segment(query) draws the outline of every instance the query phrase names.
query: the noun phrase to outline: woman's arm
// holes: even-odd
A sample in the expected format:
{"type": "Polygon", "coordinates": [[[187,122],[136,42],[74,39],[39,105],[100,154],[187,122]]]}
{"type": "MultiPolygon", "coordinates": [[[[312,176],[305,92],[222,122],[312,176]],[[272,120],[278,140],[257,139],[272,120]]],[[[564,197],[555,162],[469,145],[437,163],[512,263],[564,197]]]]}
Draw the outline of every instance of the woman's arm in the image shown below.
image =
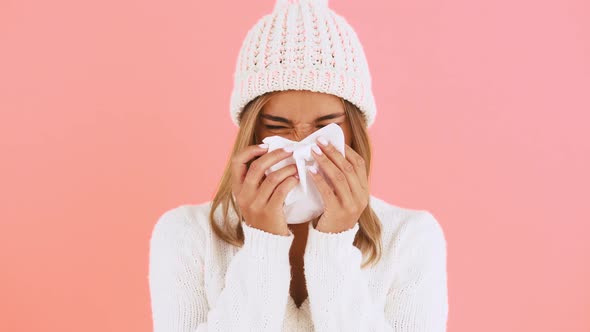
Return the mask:
{"type": "Polygon", "coordinates": [[[236,253],[227,269],[224,287],[213,308],[208,305],[205,292],[203,274],[204,234],[196,225],[191,224],[184,207],[178,207],[163,214],[155,225],[150,242],[149,282],[150,288],[154,332],[175,332],[236,331],[245,329],[260,331],[279,331],[282,327],[288,296],[290,272],[288,252],[294,235],[286,236],[276,235],[259,230],[242,223],[245,239],[244,246],[236,253]]]}
{"type": "Polygon", "coordinates": [[[311,228],[305,254],[305,271],[313,323],[317,331],[385,331],[408,332],[445,332],[448,313],[446,263],[446,242],[441,227],[429,212],[421,212],[417,218],[409,221],[399,238],[399,252],[400,276],[393,276],[394,282],[387,296],[385,304],[380,304],[368,294],[368,281],[360,268],[361,252],[352,244],[359,225],[340,233],[323,233],[311,228]]]}

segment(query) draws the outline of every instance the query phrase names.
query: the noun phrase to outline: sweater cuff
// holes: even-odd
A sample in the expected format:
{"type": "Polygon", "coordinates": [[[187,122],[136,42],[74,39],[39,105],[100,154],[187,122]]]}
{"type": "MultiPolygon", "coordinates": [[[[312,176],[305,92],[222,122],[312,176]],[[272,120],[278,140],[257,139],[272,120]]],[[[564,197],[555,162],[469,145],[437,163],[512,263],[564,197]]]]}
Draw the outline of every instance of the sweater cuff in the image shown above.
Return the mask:
{"type": "Polygon", "coordinates": [[[288,256],[291,245],[294,239],[293,233],[287,236],[270,233],[260,229],[249,226],[245,221],[241,221],[244,235],[244,244],[243,249],[247,250],[251,255],[258,259],[287,258],[286,262],[289,263],[288,256]]]}
{"type": "Polygon", "coordinates": [[[323,256],[335,254],[342,254],[347,252],[354,247],[353,245],[354,239],[359,228],[358,222],[350,229],[337,233],[325,233],[320,231],[313,227],[313,223],[309,222],[309,233],[306,247],[306,251],[313,256],[323,256]]]}

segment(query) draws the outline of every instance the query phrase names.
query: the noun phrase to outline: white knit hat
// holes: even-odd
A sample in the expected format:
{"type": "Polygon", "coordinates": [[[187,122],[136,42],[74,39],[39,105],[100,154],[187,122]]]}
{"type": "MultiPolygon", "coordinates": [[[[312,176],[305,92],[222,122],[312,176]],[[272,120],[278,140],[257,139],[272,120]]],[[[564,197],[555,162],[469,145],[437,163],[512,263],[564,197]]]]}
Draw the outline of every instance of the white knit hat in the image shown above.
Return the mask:
{"type": "Polygon", "coordinates": [[[238,56],[230,105],[230,113],[233,123],[239,126],[239,114],[246,104],[258,96],[271,91],[296,90],[306,90],[331,94],[344,98],[358,107],[364,113],[368,128],[372,125],[376,116],[376,108],[371,85],[371,77],[363,48],[356,33],[343,17],[335,13],[329,8],[327,0],[278,0],[272,13],[262,17],[247,33],[238,56]]]}

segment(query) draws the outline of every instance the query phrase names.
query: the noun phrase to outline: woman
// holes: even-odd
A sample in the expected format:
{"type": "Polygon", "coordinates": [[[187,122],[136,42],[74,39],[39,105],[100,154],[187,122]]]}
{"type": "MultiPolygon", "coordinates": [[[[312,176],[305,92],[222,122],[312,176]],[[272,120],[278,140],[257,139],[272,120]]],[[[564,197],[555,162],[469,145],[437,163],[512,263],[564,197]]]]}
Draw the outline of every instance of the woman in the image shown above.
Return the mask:
{"type": "Polygon", "coordinates": [[[154,331],[173,331],[445,331],[448,312],[446,264],[446,241],[441,227],[431,213],[392,205],[370,194],[368,184],[371,154],[367,130],[374,121],[376,113],[368,67],[362,47],[352,27],[327,6],[327,1],[309,0],[292,1],[279,0],[271,14],[263,17],[247,34],[239,55],[230,106],[231,118],[240,129],[229,161],[213,200],[205,203],[179,206],[164,212],[154,227],[150,244],[149,278],[154,331]],[[321,195],[325,210],[319,217],[301,224],[287,224],[283,208],[286,194],[298,184],[296,165],[289,165],[265,176],[265,170],[290,156],[293,152],[280,149],[270,152],[262,142],[265,137],[278,135],[297,142],[329,123],[337,123],[343,130],[346,146],[344,156],[320,138],[312,153],[323,173],[311,168],[307,172],[321,195]]]}

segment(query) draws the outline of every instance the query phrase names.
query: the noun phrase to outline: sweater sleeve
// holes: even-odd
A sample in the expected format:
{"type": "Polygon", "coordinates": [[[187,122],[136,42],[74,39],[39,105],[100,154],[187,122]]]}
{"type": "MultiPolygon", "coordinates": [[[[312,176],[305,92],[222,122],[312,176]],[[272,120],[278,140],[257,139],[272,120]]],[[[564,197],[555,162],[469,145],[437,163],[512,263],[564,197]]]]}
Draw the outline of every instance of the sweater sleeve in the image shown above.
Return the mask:
{"type": "Polygon", "coordinates": [[[260,331],[279,331],[283,323],[286,307],[290,282],[289,248],[294,237],[292,233],[288,236],[276,235],[254,228],[242,222],[245,240],[243,245],[232,258],[225,275],[225,284],[213,308],[209,307],[206,297],[204,281],[204,246],[202,238],[204,232],[191,224],[186,212],[183,213],[182,208],[175,208],[163,214],[154,227],[150,243],[149,279],[154,332],[201,332],[251,330],[260,331]]]}
{"type": "Polygon", "coordinates": [[[398,262],[403,268],[397,270],[403,275],[394,278],[383,306],[370,296],[366,274],[362,272],[360,266],[362,258],[361,251],[353,245],[354,238],[359,228],[358,222],[353,228],[340,233],[322,233],[311,226],[305,254],[305,271],[313,323],[317,332],[332,331],[384,331],[407,332],[446,332],[447,313],[446,243],[441,227],[429,212],[422,210],[414,220],[410,220],[400,235],[399,241],[400,257],[398,262]]]}

